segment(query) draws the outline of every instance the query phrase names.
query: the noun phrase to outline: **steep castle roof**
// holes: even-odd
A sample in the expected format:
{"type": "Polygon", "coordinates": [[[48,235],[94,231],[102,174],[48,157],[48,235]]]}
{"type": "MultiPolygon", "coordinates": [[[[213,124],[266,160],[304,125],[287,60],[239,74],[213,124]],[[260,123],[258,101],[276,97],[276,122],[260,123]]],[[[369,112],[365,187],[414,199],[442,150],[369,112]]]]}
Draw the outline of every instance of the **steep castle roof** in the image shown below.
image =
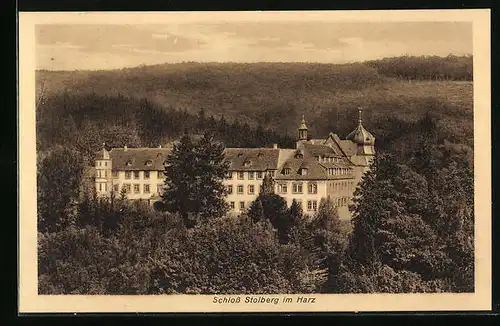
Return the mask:
{"type": "Polygon", "coordinates": [[[326,145],[316,145],[304,143],[300,150],[296,150],[295,155],[290,156],[283,164],[275,178],[277,181],[282,180],[314,180],[341,179],[350,178],[350,176],[342,175],[332,175],[328,174],[328,168],[352,168],[353,164],[344,156],[339,156],[334,149],[326,145]],[[338,163],[325,163],[318,161],[318,156],[327,157],[331,156],[339,158],[338,163]],[[307,174],[302,174],[302,169],[307,169],[307,174]],[[285,168],[290,170],[285,172],[285,168]]]}
{"type": "Polygon", "coordinates": [[[112,170],[131,170],[160,171],[164,170],[164,163],[172,148],[113,148],[109,153],[112,160],[112,170]]]}
{"type": "Polygon", "coordinates": [[[276,148],[225,148],[225,159],[230,162],[230,170],[239,171],[263,171],[269,169],[277,169],[279,160],[280,149],[276,148]]]}

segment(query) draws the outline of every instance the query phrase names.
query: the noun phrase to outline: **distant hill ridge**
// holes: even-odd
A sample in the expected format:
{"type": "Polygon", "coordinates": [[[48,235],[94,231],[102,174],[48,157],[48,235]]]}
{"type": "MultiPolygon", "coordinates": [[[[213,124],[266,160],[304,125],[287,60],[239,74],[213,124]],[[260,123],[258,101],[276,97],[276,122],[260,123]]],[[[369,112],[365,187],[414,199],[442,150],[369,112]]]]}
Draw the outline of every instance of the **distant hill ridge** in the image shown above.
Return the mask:
{"type": "Polygon", "coordinates": [[[191,62],[172,64],[163,64],[105,71],[51,71],[41,70],[37,72],[38,97],[50,98],[57,97],[64,93],[74,96],[84,96],[90,94],[111,97],[124,97],[136,100],[146,99],[158,107],[167,110],[184,110],[191,114],[197,114],[202,107],[207,114],[216,117],[262,127],[291,135],[295,134],[299,116],[305,114],[312,135],[320,137],[333,130],[343,136],[356,125],[357,106],[365,107],[366,126],[377,132],[379,117],[397,114],[400,119],[414,120],[430,109],[439,114],[455,116],[457,130],[467,127],[468,121],[472,115],[472,56],[424,57],[411,57],[407,56],[349,64],[299,63],[201,63],[191,62]]]}

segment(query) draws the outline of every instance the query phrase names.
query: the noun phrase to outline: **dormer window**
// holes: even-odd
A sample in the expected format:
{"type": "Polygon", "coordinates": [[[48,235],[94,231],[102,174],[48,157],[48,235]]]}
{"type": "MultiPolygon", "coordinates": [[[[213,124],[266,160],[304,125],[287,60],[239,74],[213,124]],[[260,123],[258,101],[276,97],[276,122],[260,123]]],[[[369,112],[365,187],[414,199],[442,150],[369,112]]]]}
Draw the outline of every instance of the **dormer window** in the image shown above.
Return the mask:
{"type": "Polygon", "coordinates": [[[244,162],[244,166],[247,167],[249,167],[251,165],[251,161],[248,160],[244,162]]]}
{"type": "Polygon", "coordinates": [[[152,161],[151,160],[147,160],[145,163],[146,166],[151,166],[152,165],[152,161]]]}
{"type": "Polygon", "coordinates": [[[257,156],[258,156],[259,159],[263,157],[265,155],[261,152],[259,152],[257,156]]]}
{"type": "Polygon", "coordinates": [[[132,165],[132,161],[130,160],[126,162],[127,167],[128,166],[131,166],[132,165]]]}
{"type": "Polygon", "coordinates": [[[237,157],[242,157],[243,155],[243,153],[239,153],[238,152],[237,157]]]}
{"type": "Polygon", "coordinates": [[[157,156],[158,157],[162,157],[162,153],[158,153],[157,156]]]}
{"type": "Polygon", "coordinates": [[[285,176],[286,175],[289,175],[291,171],[291,169],[289,168],[285,168],[283,172],[285,176]]]}
{"type": "Polygon", "coordinates": [[[301,174],[302,176],[306,176],[308,173],[308,169],[306,168],[302,168],[301,170],[301,174]]]}

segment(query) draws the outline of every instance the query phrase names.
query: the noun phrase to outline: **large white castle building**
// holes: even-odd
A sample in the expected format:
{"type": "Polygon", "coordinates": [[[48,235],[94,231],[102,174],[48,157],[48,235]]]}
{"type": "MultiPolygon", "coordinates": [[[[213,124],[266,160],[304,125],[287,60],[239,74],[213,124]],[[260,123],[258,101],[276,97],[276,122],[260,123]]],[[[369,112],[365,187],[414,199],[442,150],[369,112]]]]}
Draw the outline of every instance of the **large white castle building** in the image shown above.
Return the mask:
{"type": "MultiPolygon", "coordinates": [[[[351,202],[355,188],[370,165],[375,153],[375,137],[363,127],[360,109],[358,126],[343,140],[333,133],[322,139],[312,139],[308,137],[308,130],[304,116],[298,129],[298,138],[295,149],[278,148],[277,144],[270,148],[225,148],[225,157],[230,163],[229,173],[224,181],[228,194],[226,198],[232,212],[240,213],[246,210],[251,202],[257,198],[265,174],[271,175],[275,182],[275,193],[283,197],[289,206],[295,198],[302,207],[305,213],[311,214],[316,211],[322,198],[330,198],[337,204],[341,218],[349,218],[348,206],[351,202]]],[[[95,162],[95,187],[99,195],[108,196],[112,191],[119,192],[124,188],[128,198],[134,200],[146,200],[152,203],[161,199],[161,194],[164,183],[164,165],[171,148],[129,148],[125,147],[100,150],[95,162]]]]}

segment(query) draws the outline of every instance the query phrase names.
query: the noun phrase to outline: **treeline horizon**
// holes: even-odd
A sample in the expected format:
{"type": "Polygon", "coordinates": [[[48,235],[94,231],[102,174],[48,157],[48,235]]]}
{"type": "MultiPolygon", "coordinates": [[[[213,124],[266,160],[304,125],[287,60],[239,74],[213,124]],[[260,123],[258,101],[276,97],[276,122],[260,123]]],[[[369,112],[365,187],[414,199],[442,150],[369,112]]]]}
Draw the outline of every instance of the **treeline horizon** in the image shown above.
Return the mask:
{"type": "MultiPolygon", "coordinates": [[[[452,80],[408,80],[403,77],[386,77],[367,64],[256,64],[223,64],[196,64],[155,65],[116,71],[86,72],[37,73],[37,112],[39,119],[66,118],[70,111],[77,121],[79,116],[95,116],[101,114],[99,120],[112,126],[125,123],[137,125],[141,117],[141,102],[145,101],[159,112],[164,111],[167,118],[165,128],[169,129],[168,120],[177,121],[196,119],[202,108],[207,117],[248,126],[252,129],[262,129],[274,132],[279,136],[295,138],[301,117],[305,115],[311,138],[323,138],[333,131],[343,138],[357,126],[357,107],[364,107],[364,125],[380,139],[388,129],[385,125],[388,117],[394,117],[405,122],[414,122],[427,111],[432,111],[446,122],[445,129],[450,129],[448,139],[471,144],[473,135],[471,121],[473,114],[472,83],[452,80]],[[138,114],[131,115],[132,110],[138,114]]],[[[463,60],[472,63],[471,58],[449,57],[436,59],[440,64],[430,65],[438,68],[454,62],[463,60]]],[[[381,69],[391,68],[383,61],[377,61],[381,69]]],[[[410,73],[415,69],[413,64],[406,69],[410,73]]],[[[406,66],[398,65],[399,69],[406,66]]]]}
{"type": "Polygon", "coordinates": [[[411,55],[394,56],[368,60],[339,63],[332,63],[308,61],[270,61],[242,62],[228,61],[224,62],[210,61],[186,61],[170,63],[146,64],[141,64],[136,66],[110,69],[79,69],[69,70],[37,69],[36,72],[51,72],[56,73],[79,72],[109,72],[140,69],[142,68],[181,65],[253,65],[348,65],[361,63],[376,68],[383,75],[390,77],[395,77],[409,79],[454,80],[466,80],[471,81],[473,77],[472,74],[473,58],[472,54],[464,55],[455,55],[450,53],[446,56],[430,55],[423,55],[419,56],[411,55]],[[413,71],[407,70],[410,65],[413,71]],[[419,73],[419,69],[425,70],[419,73]]]}

